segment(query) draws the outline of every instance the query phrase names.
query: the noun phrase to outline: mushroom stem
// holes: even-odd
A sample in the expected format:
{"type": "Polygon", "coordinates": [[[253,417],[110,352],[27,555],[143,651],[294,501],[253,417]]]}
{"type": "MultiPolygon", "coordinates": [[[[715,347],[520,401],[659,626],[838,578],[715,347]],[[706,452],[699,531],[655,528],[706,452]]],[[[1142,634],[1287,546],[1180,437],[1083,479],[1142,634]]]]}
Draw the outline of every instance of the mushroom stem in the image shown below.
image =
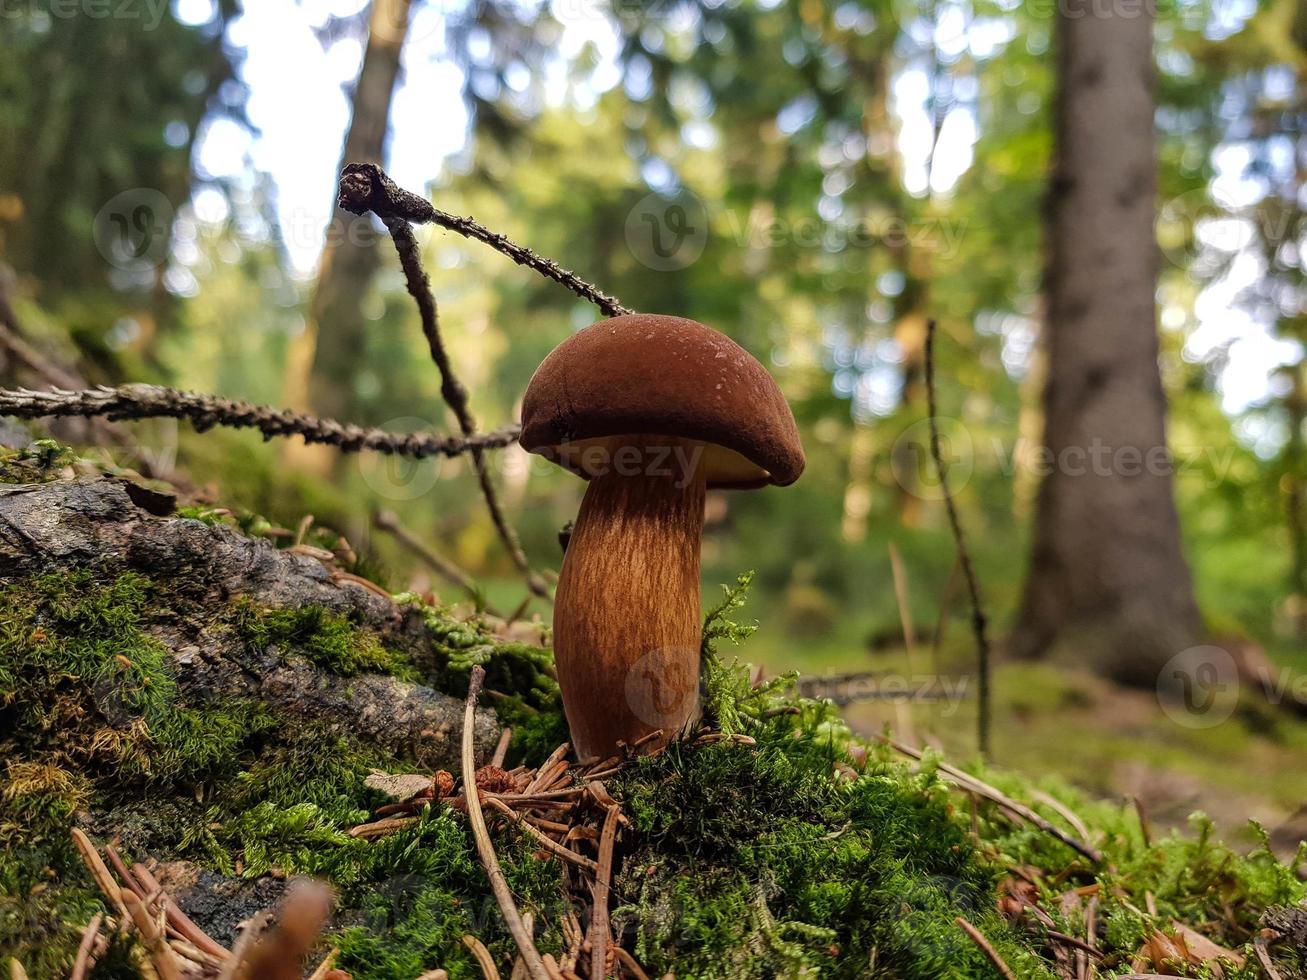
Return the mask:
{"type": "Polygon", "coordinates": [[[697,714],[700,649],[700,552],[706,485],[702,443],[668,437],[640,436],[608,440],[603,464],[587,487],[560,573],[554,608],[554,647],[558,677],[573,744],[579,758],[612,755],[619,741],[629,744],[661,728],[663,735],[647,744],[647,750],[665,744],[697,714]]]}

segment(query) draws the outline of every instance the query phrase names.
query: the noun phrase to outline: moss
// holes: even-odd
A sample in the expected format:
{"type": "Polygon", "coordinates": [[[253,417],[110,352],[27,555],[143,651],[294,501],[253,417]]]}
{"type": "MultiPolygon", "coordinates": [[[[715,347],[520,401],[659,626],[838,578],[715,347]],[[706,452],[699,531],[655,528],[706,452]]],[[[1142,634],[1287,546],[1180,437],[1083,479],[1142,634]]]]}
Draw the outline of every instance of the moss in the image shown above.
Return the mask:
{"type": "Polygon", "coordinates": [[[691,977],[794,975],[805,968],[830,976],[865,976],[872,958],[894,976],[930,978],[992,975],[992,968],[954,920],[961,914],[981,928],[1022,977],[1052,976],[993,911],[995,872],[980,862],[951,810],[946,790],[932,777],[914,775],[902,766],[878,765],[850,780],[835,775],[835,766],[853,763],[836,739],[797,733],[787,715],[748,728],[757,745],[678,746],[652,760],[644,760],[612,783],[633,819],[616,888],[628,900],[614,915],[629,931],[645,969],[691,977]]]}
{"type": "Polygon", "coordinates": [[[38,439],[26,447],[15,449],[0,446],[0,483],[19,484],[46,483],[60,478],[63,470],[77,461],[77,456],[72,450],[51,439],[38,439]]]}
{"type": "Polygon", "coordinates": [[[260,649],[277,646],[291,649],[325,670],[347,677],[369,672],[390,674],[412,680],[416,674],[404,653],[386,647],[371,630],[352,622],[346,617],[315,606],[270,609],[257,607],[243,598],[233,611],[234,626],[244,641],[260,649]]]}
{"type": "Polygon", "coordinates": [[[416,610],[423,619],[430,647],[422,665],[423,679],[435,689],[460,698],[466,693],[472,666],[481,665],[486,671],[485,689],[501,723],[515,731],[509,759],[539,762],[568,737],[551,649],[522,642],[507,642],[493,633],[480,618],[454,619],[447,610],[427,604],[410,592],[395,597],[401,604],[416,610]]]}

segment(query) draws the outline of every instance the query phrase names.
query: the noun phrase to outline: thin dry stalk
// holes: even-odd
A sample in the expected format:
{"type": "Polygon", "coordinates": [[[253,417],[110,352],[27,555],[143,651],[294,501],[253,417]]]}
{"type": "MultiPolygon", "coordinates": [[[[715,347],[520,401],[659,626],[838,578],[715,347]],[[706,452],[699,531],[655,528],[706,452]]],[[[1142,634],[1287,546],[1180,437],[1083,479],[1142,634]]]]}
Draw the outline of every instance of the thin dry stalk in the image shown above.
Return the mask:
{"type": "Polygon", "coordinates": [[[572,863],[593,873],[597,872],[599,867],[595,861],[571,850],[556,842],[527,822],[524,818],[498,799],[489,798],[486,802],[503,814],[509,817],[518,827],[529,835],[532,839],[554,855],[565,861],[572,863]]]}
{"type": "MultiPolygon", "coordinates": [[[[464,437],[472,437],[476,431],[476,423],[469,408],[467,390],[455,374],[440,332],[437,309],[427,274],[421,263],[420,249],[407,220],[395,217],[384,219],[396,248],[405,277],[407,289],[418,307],[422,329],[427,341],[430,355],[441,376],[441,394],[456,419],[464,437]]],[[[531,592],[544,598],[550,598],[547,583],[531,569],[516,533],[508,522],[501,505],[482,451],[474,448],[471,452],[472,465],[491,519],[512,560],[524,577],[531,592]]]]}
{"type": "Polygon", "coordinates": [[[500,974],[487,948],[474,936],[466,934],[463,938],[464,944],[468,947],[482,971],[485,980],[500,980],[500,974]]]}
{"type": "Polygon", "coordinates": [[[387,510],[380,510],[373,515],[373,523],[376,528],[387,532],[447,581],[461,589],[475,600],[481,596],[474,580],[454,563],[435,552],[400,523],[397,515],[387,510]]]}
{"type": "Polygon", "coordinates": [[[193,922],[171,899],[148,868],[143,864],[138,862],[130,869],[144,888],[149,892],[159,894],[159,901],[165,911],[169,925],[180,935],[199,949],[221,959],[226,959],[231,953],[210,937],[193,922]]]}
{"type": "Polygon", "coordinates": [[[593,904],[590,932],[591,954],[590,980],[599,980],[605,976],[609,933],[608,902],[612,871],[613,855],[621,808],[614,804],[608,806],[599,843],[599,859],[596,880],[592,890],[593,904]]]}
{"type": "Polygon", "coordinates": [[[619,945],[615,947],[615,953],[617,958],[621,963],[624,969],[631,973],[637,980],[650,980],[648,975],[629,952],[619,945]]]}
{"type": "Polygon", "coordinates": [[[181,974],[174,959],[174,953],[164,940],[164,936],[142,900],[134,891],[124,890],[121,894],[132,921],[142,938],[151,963],[161,980],[181,980],[181,974]]]}
{"type": "Polygon", "coordinates": [[[513,733],[511,728],[507,727],[502,731],[490,764],[497,768],[502,768],[513,733]]]}
{"type": "Polygon", "coordinates": [[[958,916],[955,921],[976,944],[1006,980],[1017,980],[1010,968],[980,931],[963,917],[958,916]]]}
{"type": "Polygon", "coordinates": [[[1284,980],[1274,965],[1267,949],[1266,939],[1259,936],[1254,941],[1254,951],[1260,965],[1268,980],[1284,980]]]}
{"type": "Polygon", "coordinates": [[[340,950],[333,947],[318,965],[307,980],[322,980],[334,967],[339,955],[340,950]]]}
{"type": "Polygon", "coordinates": [[[928,321],[925,348],[925,366],[931,455],[936,467],[947,514],[967,586],[972,609],[972,624],[977,646],[978,660],[978,747],[982,757],[988,758],[990,753],[991,707],[991,653],[987,633],[987,622],[977,578],[953,497],[948,485],[948,469],[940,447],[935,376],[934,346],[937,329],[937,322],[932,319],[928,321]]]}
{"type": "Polygon", "coordinates": [[[78,828],[73,828],[71,834],[78,852],[99,888],[120,912],[121,920],[124,924],[129,920],[127,908],[123,900],[122,892],[97,850],[91,843],[86,834],[78,828]]]}
{"type": "Polygon", "coordinates": [[[500,866],[488,833],[474,776],[476,769],[473,737],[475,708],[485,675],[484,668],[477,664],[472,671],[465,707],[461,760],[468,816],[479,855],[509,930],[525,961],[532,980],[551,980],[538,951],[525,927],[500,866]]]}
{"type": "Polygon", "coordinates": [[[99,934],[100,925],[103,921],[103,913],[96,913],[87,925],[83,931],[70,976],[70,980],[84,980],[90,965],[92,949],[99,934]]]}
{"type": "Polygon", "coordinates": [[[516,263],[560,284],[578,296],[592,302],[608,317],[633,312],[615,299],[551,260],[543,257],[468,218],[450,215],[437,209],[424,198],[398,187],[381,168],[373,164],[350,164],[344,168],[339,183],[339,206],[355,214],[362,214],[369,210],[384,220],[397,218],[414,223],[432,223],[488,245],[516,263]]]}

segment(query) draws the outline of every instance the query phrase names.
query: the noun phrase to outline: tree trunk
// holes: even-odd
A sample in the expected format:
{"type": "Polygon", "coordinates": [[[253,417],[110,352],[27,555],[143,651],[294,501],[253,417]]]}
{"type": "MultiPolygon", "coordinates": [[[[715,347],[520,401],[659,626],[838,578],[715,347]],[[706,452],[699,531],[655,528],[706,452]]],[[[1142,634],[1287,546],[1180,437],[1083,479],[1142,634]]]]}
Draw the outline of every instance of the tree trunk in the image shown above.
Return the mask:
{"type": "MultiPolygon", "coordinates": [[[[362,308],[366,292],[379,263],[377,235],[373,232],[371,215],[357,216],[336,208],[331,222],[305,329],[294,345],[288,366],[286,400],[290,407],[336,418],[359,420],[354,395],[355,372],[365,359],[366,330],[362,308]]],[[[369,39],[353,98],[352,119],[341,162],[383,163],[390,108],[409,20],[410,0],[374,0],[369,19],[369,39]]],[[[297,457],[318,458],[326,465],[336,454],[319,452],[313,447],[297,446],[290,450],[297,457]]]]}
{"type": "Polygon", "coordinates": [[[1165,661],[1201,639],[1200,620],[1181,543],[1165,429],[1166,403],[1160,377],[1154,299],[1158,258],[1154,235],[1155,155],[1151,14],[1143,7],[1127,11],[1089,10],[1087,0],[1075,0],[1058,14],[1059,49],[1055,163],[1049,201],[1047,290],[1048,296],[1048,381],[1044,395],[1045,431],[1032,563],[1013,649],[1018,656],[1065,655],[1124,682],[1152,685],[1165,661]]]}

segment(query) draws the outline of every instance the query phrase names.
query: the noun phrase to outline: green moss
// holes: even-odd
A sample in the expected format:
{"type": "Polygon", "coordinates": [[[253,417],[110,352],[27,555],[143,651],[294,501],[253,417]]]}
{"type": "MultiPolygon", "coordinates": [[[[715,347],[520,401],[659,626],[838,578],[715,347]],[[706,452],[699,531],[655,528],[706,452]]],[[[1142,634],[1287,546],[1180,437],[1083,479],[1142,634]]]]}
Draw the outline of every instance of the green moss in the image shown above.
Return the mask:
{"type": "Polygon", "coordinates": [[[315,606],[270,609],[256,607],[247,600],[240,600],[234,611],[234,622],[239,635],[248,643],[260,649],[276,646],[288,648],[325,670],[347,677],[369,672],[390,674],[408,679],[415,676],[408,658],[401,652],[387,648],[371,630],[353,623],[346,617],[315,606]]]}
{"type": "Polygon", "coordinates": [[[836,764],[852,765],[838,739],[797,733],[788,715],[747,727],[756,745],[676,746],[653,760],[644,760],[613,782],[612,791],[623,801],[635,824],[626,841],[618,889],[628,900],[614,915],[630,932],[646,970],[692,977],[794,975],[805,968],[830,976],[864,977],[873,959],[893,976],[922,978],[990,976],[994,970],[954,921],[960,914],[981,928],[1022,977],[1052,976],[993,911],[995,872],[979,861],[950,809],[947,791],[931,776],[912,775],[903,766],[877,765],[850,780],[835,775],[836,764]]]}
{"type": "Polygon", "coordinates": [[[435,689],[460,698],[466,693],[472,667],[480,664],[486,671],[485,689],[501,723],[514,729],[510,759],[540,762],[568,737],[551,649],[521,642],[507,642],[490,631],[479,618],[457,620],[441,608],[428,605],[412,593],[397,595],[396,600],[417,610],[423,619],[431,648],[422,666],[425,681],[435,689]]]}
{"type": "Polygon", "coordinates": [[[0,446],[0,483],[17,484],[45,483],[60,478],[62,470],[76,462],[78,457],[72,450],[51,439],[38,439],[27,447],[15,449],[0,446]]]}

